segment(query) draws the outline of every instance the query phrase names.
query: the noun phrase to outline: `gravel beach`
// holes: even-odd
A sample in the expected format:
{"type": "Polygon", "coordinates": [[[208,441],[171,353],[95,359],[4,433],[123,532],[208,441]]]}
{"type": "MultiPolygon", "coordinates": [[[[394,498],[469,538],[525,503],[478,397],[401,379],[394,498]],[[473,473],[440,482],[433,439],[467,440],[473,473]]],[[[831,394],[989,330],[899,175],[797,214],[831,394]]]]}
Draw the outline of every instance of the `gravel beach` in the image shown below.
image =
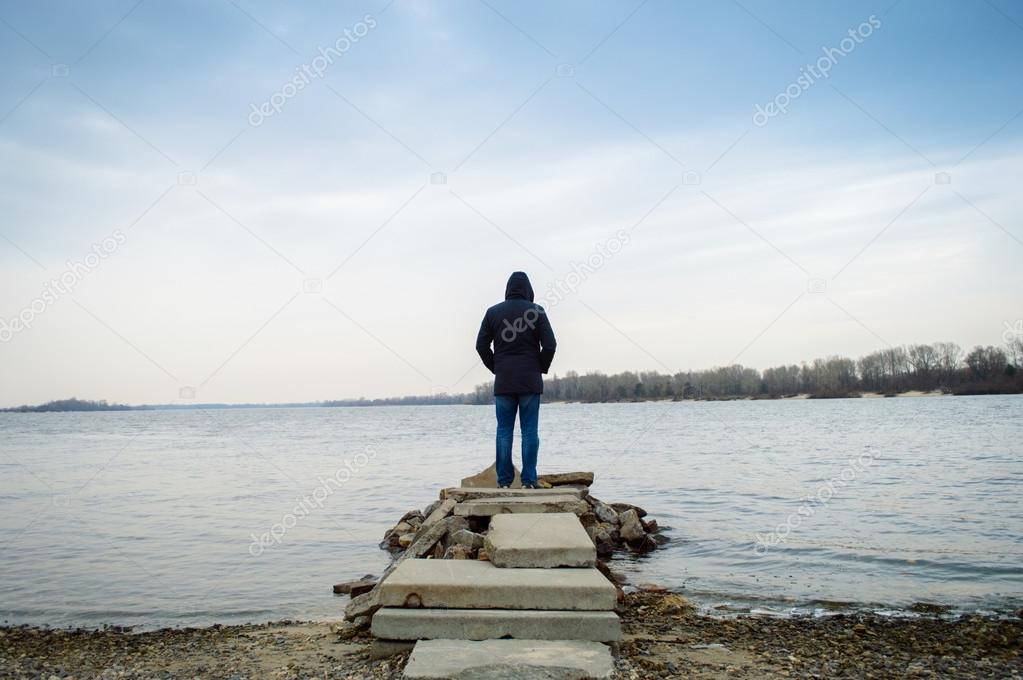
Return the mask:
{"type": "MultiPolygon", "coordinates": [[[[970,678],[1023,678],[1023,621],[968,616],[951,620],[929,617],[907,619],[862,615],[841,615],[812,619],[783,619],[751,616],[723,619],[701,615],[681,596],[668,593],[635,593],[627,596],[623,619],[625,636],[617,666],[620,678],[970,678]]],[[[270,624],[163,630],[139,633],[114,629],[95,631],[0,627],[0,678],[140,678],[293,679],[304,678],[399,679],[405,656],[379,660],[369,658],[370,636],[343,639],[333,624],[283,622],[270,624]]]]}

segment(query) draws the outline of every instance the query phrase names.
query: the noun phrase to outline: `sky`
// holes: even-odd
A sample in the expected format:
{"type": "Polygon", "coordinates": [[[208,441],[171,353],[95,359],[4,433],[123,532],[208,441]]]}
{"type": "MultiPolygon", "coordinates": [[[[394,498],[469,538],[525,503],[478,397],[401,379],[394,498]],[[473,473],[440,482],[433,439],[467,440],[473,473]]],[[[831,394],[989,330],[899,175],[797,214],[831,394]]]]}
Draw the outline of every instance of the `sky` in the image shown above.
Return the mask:
{"type": "Polygon", "coordinates": [[[856,357],[888,345],[941,341],[997,345],[1023,315],[1023,193],[1023,7],[1008,0],[912,0],[834,3],[741,1],[514,2],[507,0],[328,2],[215,1],[2,2],[0,14],[0,406],[76,397],[131,403],[278,402],[469,391],[490,377],[473,350],[483,310],[500,300],[510,271],[526,270],[560,340],[552,371],[686,370],[738,363],[762,368],[836,354],[856,357]]]}

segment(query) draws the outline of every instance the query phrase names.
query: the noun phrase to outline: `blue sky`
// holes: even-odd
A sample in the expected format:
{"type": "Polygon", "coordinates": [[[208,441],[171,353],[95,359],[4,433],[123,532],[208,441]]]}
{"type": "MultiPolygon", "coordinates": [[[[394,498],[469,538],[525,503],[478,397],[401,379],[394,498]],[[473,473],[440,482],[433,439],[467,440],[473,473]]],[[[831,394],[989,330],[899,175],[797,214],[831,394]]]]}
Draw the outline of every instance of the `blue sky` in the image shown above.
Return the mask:
{"type": "Polygon", "coordinates": [[[204,401],[281,401],[467,390],[488,377],[474,359],[472,343],[482,310],[500,296],[508,271],[529,271],[538,293],[570,280],[575,267],[626,228],[629,244],[585,276],[550,312],[561,343],[554,370],[686,369],[741,362],[762,367],[836,353],[856,356],[883,345],[951,339],[965,345],[1000,343],[1004,325],[1021,318],[1020,144],[1023,126],[1023,8],[1011,2],[727,2],[513,3],[500,1],[332,3],[131,1],[89,3],[0,3],[0,264],[0,318],[10,327],[46,286],[118,229],[125,241],[77,278],[71,291],[39,304],[0,346],[0,404],[79,396],[135,402],[172,402],[189,387],[204,401]],[[872,18],[876,26],[779,114],[757,126],[752,115],[798,81],[802,71],[872,18]],[[347,32],[364,33],[258,126],[249,115],[347,32]]]}

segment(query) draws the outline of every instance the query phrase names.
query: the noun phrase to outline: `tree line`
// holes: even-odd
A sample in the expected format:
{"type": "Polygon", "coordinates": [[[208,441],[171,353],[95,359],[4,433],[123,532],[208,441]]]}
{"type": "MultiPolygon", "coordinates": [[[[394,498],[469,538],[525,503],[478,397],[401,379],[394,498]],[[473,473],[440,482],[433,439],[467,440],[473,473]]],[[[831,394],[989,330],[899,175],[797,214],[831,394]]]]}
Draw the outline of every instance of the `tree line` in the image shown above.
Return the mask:
{"type": "MultiPolygon", "coordinates": [[[[866,392],[894,395],[912,390],[935,391],[952,394],[998,394],[1023,392],[1023,338],[1015,337],[1003,348],[979,345],[968,352],[954,342],[944,342],[888,347],[855,359],[833,355],[798,364],[783,365],[761,370],[736,364],[708,369],[667,374],[656,371],[626,372],[609,375],[598,371],[581,374],[574,371],[544,379],[544,396],[547,401],[591,402],[700,399],[773,398],[804,395],[814,398],[856,397],[866,392]]],[[[492,402],[492,381],[477,386],[474,392],[466,396],[466,403],[483,404],[492,402]]]]}

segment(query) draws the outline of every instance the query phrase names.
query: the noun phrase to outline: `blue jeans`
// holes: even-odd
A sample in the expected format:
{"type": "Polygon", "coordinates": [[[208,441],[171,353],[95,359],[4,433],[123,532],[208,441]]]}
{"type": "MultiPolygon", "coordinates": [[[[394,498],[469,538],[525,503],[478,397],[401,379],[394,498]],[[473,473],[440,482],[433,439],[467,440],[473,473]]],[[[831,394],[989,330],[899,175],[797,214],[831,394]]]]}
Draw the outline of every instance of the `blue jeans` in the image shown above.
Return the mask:
{"type": "Polygon", "coordinates": [[[495,395],[497,425],[496,440],[496,464],[498,485],[510,485],[514,480],[514,469],[512,459],[512,451],[516,411],[519,416],[522,441],[522,459],[521,480],[522,484],[536,484],[537,480],[536,466],[539,446],[538,425],[541,394],[522,394],[520,395],[495,395]]]}

